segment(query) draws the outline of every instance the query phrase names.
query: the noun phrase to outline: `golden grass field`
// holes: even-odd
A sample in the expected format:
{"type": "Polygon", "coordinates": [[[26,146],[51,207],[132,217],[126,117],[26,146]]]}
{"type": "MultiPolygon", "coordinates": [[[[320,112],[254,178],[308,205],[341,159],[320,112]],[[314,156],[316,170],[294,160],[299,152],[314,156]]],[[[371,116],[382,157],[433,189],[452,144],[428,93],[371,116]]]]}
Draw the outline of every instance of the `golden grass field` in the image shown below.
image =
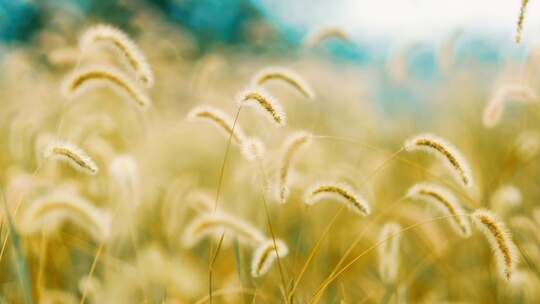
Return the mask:
{"type": "MultiPolygon", "coordinates": [[[[537,303],[540,299],[540,248],[539,167],[538,54],[532,47],[526,62],[508,61],[490,70],[471,59],[465,66],[454,65],[451,38],[440,46],[438,60],[445,79],[426,85],[407,75],[406,52],[390,57],[385,70],[354,66],[317,51],[329,39],[347,40],[347,34],[333,27],[310,35],[302,49],[292,54],[224,46],[214,48],[202,56],[196,55],[193,36],[164,24],[154,15],[142,15],[134,21],[140,32],[129,36],[93,23],[75,27],[68,19],[58,19],[56,30],[44,30],[30,48],[9,48],[2,62],[0,126],[2,205],[0,268],[0,294],[2,303],[502,303],[537,303]],[[396,99],[390,114],[374,101],[373,92],[382,76],[407,86],[429,102],[406,106],[396,99]]],[[[252,32],[254,42],[265,46],[266,30],[252,32]]]]}

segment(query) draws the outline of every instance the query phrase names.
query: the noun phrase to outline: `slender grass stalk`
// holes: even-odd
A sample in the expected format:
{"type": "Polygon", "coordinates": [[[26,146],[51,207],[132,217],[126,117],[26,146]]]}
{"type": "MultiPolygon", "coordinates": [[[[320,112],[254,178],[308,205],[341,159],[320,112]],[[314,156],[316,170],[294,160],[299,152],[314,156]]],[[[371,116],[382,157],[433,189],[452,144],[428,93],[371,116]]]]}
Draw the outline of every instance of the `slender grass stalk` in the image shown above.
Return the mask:
{"type": "Polygon", "coordinates": [[[43,286],[45,285],[44,280],[44,271],[46,263],[47,244],[47,240],[44,233],[42,233],[40,243],[39,260],[38,273],[36,283],[39,296],[40,298],[44,288],[43,286]]]}
{"type": "MultiPolygon", "coordinates": [[[[228,157],[229,152],[232,141],[233,134],[240,114],[242,107],[243,106],[239,106],[233,122],[232,128],[229,137],[225,151],[222,163],[220,170],[218,184],[216,192],[214,207],[213,212],[216,212],[218,207],[219,198],[223,181],[226,164],[228,157]]],[[[209,262],[209,300],[212,304],[212,272],[213,270],[209,262]]],[[[219,252],[220,246],[216,249],[216,259],[219,252]]],[[[213,251],[211,244],[209,253],[213,251]]]]}
{"type": "MultiPolygon", "coordinates": [[[[470,197],[469,193],[464,192],[462,188],[457,187],[453,184],[447,181],[440,176],[433,173],[425,167],[405,158],[399,157],[398,154],[404,149],[402,148],[394,154],[395,159],[400,162],[406,165],[422,171],[422,173],[453,190],[455,194],[459,195],[463,199],[473,204],[477,204],[477,202],[470,197]]],[[[317,135],[313,137],[315,138],[342,141],[357,144],[367,149],[375,151],[384,151],[380,148],[369,144],[351,137],[346,137],[327,135],[317,135]]]]}
{"type": "Polygon", "coordinates": [[[283,295],[285,303],[288,303],[289,297],[287,294],[286,282],[284,274],[282,267],[281,259],[276,242],[276,238],[270,217],[270,213],[268,207],[265,195],[266,191],[266,186],[268,183],[262,164],[262,160],[258,157],[257,161],[262,178],[261,184],[262,198],[266,216],[268,226],[273,243],[274,252],[275,252],[283,290],[284,294],[283,295]]]}
{"type": "Polygon", "coordinates": [[[209,260],[209,270],[208,272],[209,280],[208,284],[209,288],[209,301],[211,304],[213,300],[212,296],[213,288],[213,268],[219,254],[225,235],[225,233],[222,233],[219,240],[217,247],[214,253],[209,255],[210,259],[209,260]]]}
{"type": "MultiPolygon", "coordinates": [[[[91,265],[90,271],[89,272],[87,276],[91,278],[92,277],[97,265],[99,258],[100,258],[105,247],[105,242],[101,242],[96,251],[95,256],[91,265]]],[[[84,304],[85,302],[88,290],[88,285],[85,285],[82,292],[81,298],[79,304],[84,304]]]]}
{"type": "MultiPolygon", "coordinates": [[[[238,288],[222,288],[224,289],[215,290],[214,295],[219,296],[223,296],[237,294],[242,294],[253,295],[254,297],[259,296],[262,298],[260,299],[269,300],[270,296],[265,294],[260,291],[256,289],[238,288]]],[[[199,304],[210,303],[210,298],[206,296],[196,301],[195,304],[199,304]]]]}
{"type": "MultiPolygon", "coordinates": [[[[303,266],[301,271],[297,277],[294,281],[294,284],[290,294],[292,298],[292,296],[298,287],[301,280],[309,264],[319,249],[322,241],[326,236],[326,235],[334,224],[340,214],[346,207],[345,205],[342,205],[328,224],[323,233],[315,245],[310,252],[306,261],[303,266]]],[[[403,151],[403,147],[393,154],[379,166],[370,174],[366,180],[369,180],[385,166],[389,162],[397,157],[397,155],[403,151]]],[[[360,238],[357,239],[349,248],[346,253],[336,267],[337,269],[342,262],[345,258],[356,245],[359,242],[360,238]]],[[[323,139],[327,139],[330,137],[322,136],[315,136],[315,138],[323,139]]],[[[376,215],[375,218],[379,217],[379,215],[376,215]]],[[[367,227],[364,231],[367,231],[367,227]]]]}
{"type": "MultiPolygon", "coordinates": [[[[320,299],[323,293],[328,286],[339,276],[346,270],[356,263],[359,259],[379,246],[387,240],[385,239],[375,243],[367,248],[355,257],[338,271],[326,278],[323,282],[317,289],[311,298],[309,303],[317,303],[320,299]]],[[[407,226],[400,230],[399,233],[401,234],[425,224],[434,222],[450,218],[451,216],[441,216],[407,226]]]]}
{"type": "Polygon", "coordinates": [[[517,23],[516,30],[515,39],[516,43],[520,43],[521,39],[523,24],[525,16],[526,8],[527,8],[528,0],[521,0],[520,12],[519,15],[517,23]]]}
{"type": "Polygon", "coordinates": [[[29,271],[25,255],[24,255],[19,235],[17,232],[7,204],[6,198],[3,189],[0,189],[2,196],[3,203],[9,236],[13,245],[17,268],[19,275],[22,288],[22,296],[24,304],[33,304],[32,284],[31,284],[29,271]]]}

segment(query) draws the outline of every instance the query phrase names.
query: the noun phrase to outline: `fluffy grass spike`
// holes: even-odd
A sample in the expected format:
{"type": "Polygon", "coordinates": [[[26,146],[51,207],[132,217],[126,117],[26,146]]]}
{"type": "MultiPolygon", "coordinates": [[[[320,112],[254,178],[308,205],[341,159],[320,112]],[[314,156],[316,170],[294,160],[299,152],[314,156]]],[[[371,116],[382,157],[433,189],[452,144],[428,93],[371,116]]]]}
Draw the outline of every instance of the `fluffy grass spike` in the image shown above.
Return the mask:
{"type": "Polygon", "coordinates": [[[137,206],[139,202],[139,193],[140,189],[139,176],[139,167],[136,160],[133,156],[126,154],[116,156],[110,161],[109,168],[109,173],[113,180],[113,184],[117,189],[121,198],[127,203],[133,206],[137,206]]]}
{"type": "Polygon", "coordinates": [[[261,160],[262,160],[266,150],[264,143],[259,139],[254,137],[249,137],[251,138],[246,138],[242,144],[242,154],[246,160],[250,161],[261,160]]]}
{"type": "Polygon", "coordinates": [[[286,117],[281,104],[273,97],[264,91],[260,89],[254,88],[249,88],[239,93],[237,99],[240,106],[251,106],[257,109],[272,123],[280,127],[285,126],[286,122],[286,117]]]}
{"type": "Polygon", "coordinates": [[[210,194],[205,191],[201,190],[193,190],[186,195],[186,201],[189,206],[195,210],[200,213],[212,213],[214,209],[214,198],[210,194]]]}
{"type": "Polygon", "coordinates": [[[254,86],[260,86],[264,84],[268,81],[275,80],[279,80],[284,82],[290,85],[300,92],[304,96],[309,99],[313,99],[315,95],[312,89],[306,81],[299,75],[293,71],[289,69],[281,67],[268,67],[260,71],[253,77],[252,82],[254,86]]]}
{"type": "Polygon", "coordinates": [[[345,205],[354,212],[362,216],[367,216],[370,214],[371,210],[369,203],[362,196],[355,192],[353,188],[347,184],[335,182],[321,182],[309,188],[305,194],[305,204],[312,205],[322,200],[328,199],[329,200],[335,200],[345,205]]]}
{"type": "Polygon", "coordinates": [[[74,98],[91,89],[104,87],[112,89],[120,95],[125,97],[129,101],[134,103],[143,110],[147,109],[151,104],[151,99],[138,85],[117,69],[109,66],[103,66],[97,65],[74,70],[64,81],[62,85],[62,94],[68,98],[74,98]]]}
{"type": "Polygon", "coordinates": [[[434,184],[426,183],[418,183],[410,188],[407,194],[408,197],[425,200],[438,208],[443,214],[452,216],[449,221],[456,233],[462,237],[467,238],[471,236],[471,226],[467,215],[456,197],[451,192],[444,188],[434,184]]]}
{"type": "Polygon", "coordinates": [[[80,51],[85,51],[92,45],[98,43],[109,43],[115,47],[126,61],[137,77],[146,87],[152,87],[154,83],[154,77],[149,64],[141,50],[138,47],[128,36],[128,35],[119,29],[109,25],[100,24],[89,28],[82,34],[79,43],[80,51]]]}
{"type": "Polygon", "coordinates": [[[521,0],[521,3],[520,10],[516,27],[516,31],[515,38],[516,43],[520,43],[522,34],[523,24],[525,16],[526,8],[527,8],[528,0],[521,0]]]}
{"type": "Polygon", "coordinates": [[[454,174],[455,178],[464,185],[468,187],[472,186],[473,181],[470,167],[463,156],[461,154],[454,146],[442,138],[432,134],[420,134],[406,140],[404,147],[408,152],[419,151],[424,151],[433,154],[444,162],[454,174]]]}
{"type": "Polygon", "coordinates": [[[76,195],[62,192],[47,194],[39,197],[30,203],[26,209],[24,209],[19,221],[19,225],[22,233],[30,235],[41,231],[50,232],[56,229],[65,221],[69,220],[86,229],[97,241],[107,239],[110,234],[111,224],[111,219],[110,214],[104,212],[96,207],[90,202],[76,195]]]}
{"type": "Polygon", "coordinates": [[[278,255],[281,259],[288,254],[288,248],[286,244],[282,240],[276,239],[274,244],[274,239],[268,239],[258,246],[253,255],[251,266],[251,275],[254,277],[259,277],[267,273],[270,268],[278,255]]]}
{"type": "Polygon", "coordinates": [[[379,234],[378,239],[379,246],[377,247],[378,251],[378,259],[379,273],[384,283],[391,284],[396,281],[399,265],[399,250],[401,226],[397,223],[393,222],[389,222],[384,224],[379,234]]]}
{"type": "Polygon", "coordinates": [[[289,135],[285,141],[282,148],[281,162],[278,173],[278,183],[276,191],[277,200],[281,203],[286,203],[289,195],[289,177],[291,168],[299,152],[312,141],[312,134],[303,131],[299,131],[289,135]]]}
{"type": "Polygon", "coordinates": [[[233,235],[239,238],[244,243],[257,245],[266,239],[262,232],[249,223],[239,218],[235,217],[223,212],[217,212],[199,215],[191,222],[185,230],[183,237],[184,246],[191,247],[195,245],[206,236],[211,236],[219,238],[222,233],[229,235],[233,235]]]}
{"type": "Polygon", "coordinates": [[[226,136],[232,136],[232,140],[237,144],[242,145],[245,139],[244,133],[242,129],[237,122],[233,130],[234,121],[229,115],[217,108],[211,106],[203,105],[193,108],[188,114],[188,119],[191,121],[196,121],[209,122],[216,126],[225,133],[226,136]]]}
{"type": "Polygon", "coordinates": [[[538,99],[537,95],[534,89],[528,86],[519,84],[514,84],[510,85],[504,85],[497,89],[492,97],[483,110],[482,121],[485,128],[494,128],[500,121],[504,112],[507,102],[512,101],[529,102],[538,99]]]}
{"type": "Polygon", "coordinates": [[[77,146],[71,143],[61,142],[55,142],[48,145],[45,149],[44,156],[46,159],[50,159],[63,161],[69,164],[73,168],[82,172],[90,175],[94,175],[98,173],[98,168],[97,166],[90,156],[88,156],[86,152],[77,146]]]}
{"type": "Polygon", "coordinates": [[[516,268],[518,257],[517,255],[518,251],[516,246],[512,240],[511,236],[503,222],[499,220],[497,216],[493,212],[483,209],[478,209],[472,215],[473,221],[478,228],[484,235],[488,241],[496,258],[496,261],[500,275],[505,279],[509,281],[516,268]]]}

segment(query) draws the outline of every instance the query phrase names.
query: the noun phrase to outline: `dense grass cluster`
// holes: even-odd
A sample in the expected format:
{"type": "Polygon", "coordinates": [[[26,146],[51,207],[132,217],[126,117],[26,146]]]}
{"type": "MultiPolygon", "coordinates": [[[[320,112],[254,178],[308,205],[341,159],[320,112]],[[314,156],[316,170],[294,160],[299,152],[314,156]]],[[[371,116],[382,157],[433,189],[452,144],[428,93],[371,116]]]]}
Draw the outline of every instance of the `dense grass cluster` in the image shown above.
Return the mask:
{"type": "Polygon", "coordinates": [[[10,49],[2,62],[0,132],[3,203],[0,242],[0,299],[7,303],[533,303],[540,301],[540,225],[538,152],[540,148],[538,97],[537,56],[532,50],[528,62],[510,62],[486,79],[482,65],[457,66],[452,62],[454,36],[441,46],[439,62],[445,78],[427,88],[407,74],[407,52],[391,57],[385,71],[346,64],[328,57],[319,49],[334,38],[351,42],[340,28],[320,29],[307,37],[304,48],[296,53],[255,52],[239,47],[215,49],[198,58],[191,37],[147,16],[136,21],[142,30],[135,40],[111,26],[86,26],[75,29],[65,24],[44,33],[31,49],[10,49]],[[431,100],[407,109],[396,102],[397,113],[387,113],[372,99],[379,80],[385,76],[431,100]]]}

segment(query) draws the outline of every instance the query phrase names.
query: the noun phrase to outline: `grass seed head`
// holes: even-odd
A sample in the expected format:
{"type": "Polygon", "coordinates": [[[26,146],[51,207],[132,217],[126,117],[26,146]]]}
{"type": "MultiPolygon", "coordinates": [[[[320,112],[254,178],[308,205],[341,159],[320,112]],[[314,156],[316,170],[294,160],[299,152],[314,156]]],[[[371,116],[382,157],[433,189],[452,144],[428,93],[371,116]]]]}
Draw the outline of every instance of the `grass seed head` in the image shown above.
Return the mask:
{"type": "Polygon", "coordinates": [[[144,55],[137,45],[130,39],[128,35],[119,29],[109,25],[102,24],[89,27],[81,36],[79,42],[79,46],[82,51],[86,51],[93,45],[97,43],[106,43],[112,45],[118,52],[135,74],[138,80],[147,87],[152,87],[154,84],[154,77],[150,66],[144,55]]]}
{"type": "Polygon", "coordinates": [[[478,229],[481,231],[488,241],[496,259],[497,267],[502,278],[506,280],[510,280],[516,268],[518,260],[518,251],[516,246],[512,240],[511,235],[507,229],[505,224],[500,220],[496,214],[488,210],[482,209],[477,209],[472,215],[473,221],[478,229]]]}

